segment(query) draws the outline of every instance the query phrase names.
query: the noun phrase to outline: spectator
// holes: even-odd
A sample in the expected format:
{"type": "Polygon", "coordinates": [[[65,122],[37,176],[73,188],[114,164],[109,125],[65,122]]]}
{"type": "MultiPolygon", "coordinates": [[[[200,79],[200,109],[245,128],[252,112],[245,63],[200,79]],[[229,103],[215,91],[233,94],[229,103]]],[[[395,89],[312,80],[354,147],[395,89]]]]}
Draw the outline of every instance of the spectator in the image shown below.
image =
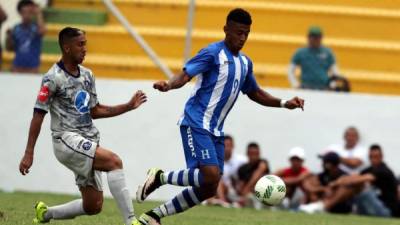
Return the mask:
{"type": "MultiPolygon", "coordinates": [[[[336,190],[331,187],[332,183],[341,177],[347,175],[339,166],[340,162],[340,158],[338,154],[334,152],[329,152],[322,156],[321,156],[323,163],[323,172],[319,173],[318,175],[314,175],[305,180],[304,185],[304,189],[308,194],[310,202],[317,202],[323,199],[329,199],[336,190]]],[[[342,202],[332,204],[327,210],[332,213],[350,213],[352,209],[351,201],[345,200],[342,202]]],[[[300,206],[300,210],[305,211],[304,206],[300,206]]]]}
{"type": "Polygon", "coordinates": [[[42,38],[46,31],[42,13],[40,7],[30,0],[20,0],[17,6],[17,9],[22,19],[21,23],[16,25],[12,30],[8,30],[7,33],[6,46],[9,51],[15,51],[15,56],[11,70],[14,72],[33,73],[39,73],[41,48],[42,44],[42,38]]]}
{"type": "Polygon", "coordinates": [[[367,151],[364,147],[359,144],[360,136],[357,128],[353,127],[349,127],[345,130],[344,137],[344,144],[330,146],[330,150],[335,151],[339,155],[341,159],[341,163],[340,168],[349,174],[359,173],[365,165],[365,162],[367,158],[367,151]]]}
{"type": "MultiPolygon", "coordinates": [[[[398,217],[399,215],[399,211],[397,199],[397,181],[392,171],[386,164],[383,160],[383,151],[379,145],[375,144],[370,147],[369,156],[371,166],[361,172],[360,180],[371,182],[372,186],[373,194],[377,194],[377,196],[383,205],[378,203],[377,204],[381,206],[379,211],[381,211],[381,216],[385,216],[390,215],[398,217]]],[[[373,215],[374,211],[370,212],[368,206],[376,204],[369,204],[368,199],[361,195],[356,198],[357,201],[362,201],[357,204],[360,205],[359,210],[359,214],[373,215]]]]}
{"type": "MultiPolygon", "coordinates": [[[[7,15],[1,6],[0,7],[0,32],[1,30],[1,29],[3,22],[7,19],[7,15]]],[[[0,45],[0,71],[2,68],[2,51],[1,42],[0,45]]],[[[0,33],[0,43],[1,41],[1,32],[0,33]]]]}
{"type": "Polygon", "coordinates": [[[395,216],[398,215],[397,196],[397,182],[393,173],[386,165],[383,161],[383,154],[381,148],[377,145],[371,146],[369,155],[371,164],[370,167],[362,171],[362,174],[355,174],[341,177],[330,184],[331,187],[335,189],[331,196],[326,197],[321,201],[306,205],[301,205],[300,210],[309,213],[321,212],[331,210],[333,206],[348,200],[354,198],[358,213],[365,215],[369,215],[386,217],[391,215],[395,216]]]}
{"type": "Polygon", "coordinates": [[[284,201],[285,203],[285,207],[296,208],[301,202],[304,195],[303,185],[303,181],[311,175],[308,169],[303,165],[305,158],[305,153],[304,148],[296,147],[291,149],[288,156],[289,156],[290,167],[285,168],[280,170],[276,172],[276,175],[282,178],[286,185],[287,189],[287,197],[284,201]]]}
{"type": "Polygon", "coordinates": [[[232,202],[233,204],[237,200],[238,196],[237,190],[235,188],[238,182],[238,171],[241,166],[247,162],[247,160],[245,156],[239,154],[233,153],[234,147],[234,141],[232,137],[226,134],[224,141],[225,146],[224,157],[224,172],[221,179],[218,187],[217,192],[216,198],[210,199],[207,203],[214,205],[220,205],[226,207],[230,207],[232,202]]]}
{"type": "Polygon", "coordinates": [[[237,189],[241,197],[240,204],[245,206],[249,197],[253,193],[254,187],[257,181],[263,176],[270,172],[269,165],[268,161],[266,159],[262,159],[259,145],[254,142],[248,143],[247,150],[248,162],[240,167],[238,173],[239,177],[239,181],[237,187],[237,189]]]}
{"type": "Polygon", "coordinates": [[[288,72],[288,77],[291,84],[293,88],[315,89],[324,90],[329,88],[329,70],[333,76],[339,74],[336,64],[335,57],[330,49],[322,45],[323,31],[318,27],[314,26],[309,29],[308,36],[308,46],[297,50],[292,59],[288,72]],[[300,85],[295,75],[295,70],[298,65],[301,69],[301,83],[300,85]]]}

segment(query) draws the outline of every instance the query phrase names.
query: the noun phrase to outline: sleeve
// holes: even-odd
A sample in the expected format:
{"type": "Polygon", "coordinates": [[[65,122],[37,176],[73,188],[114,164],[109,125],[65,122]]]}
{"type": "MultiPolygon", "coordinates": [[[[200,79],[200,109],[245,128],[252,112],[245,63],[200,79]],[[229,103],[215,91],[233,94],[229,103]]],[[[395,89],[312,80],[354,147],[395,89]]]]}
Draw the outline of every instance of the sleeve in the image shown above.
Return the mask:
{"type": "Polygon", "coordinates": [[[290,82],[292,87],[295,88],[299,87],[300,86],[299,82],[296,77],[295,73],[296,69],[296,64],[292,63],[291,62],[288,68],[288,78],[290,82]]]}
{"type": "Polygon", "coordinates": [[[36,102],[34,108],[36,110],[47,112],[49,111],[49,108],[52,101],[57,88],[56,89],[56,84],[54,76],[46,75],[45,75],[42,80],[40,90],[37,96],[36,102]]]}
{"type": "Polygon", "coordinates": [[[243,94],[247,94],[257,90],[259,87],[254,76],[253,69],[253,64],[250,59],[249,61],[248,59],[248,72],[243,85],[241,89],[241,90],[243,94]]]}
{"type": "Polygon", "coordinates": [[[297,50],[295,54],[294,54],[292,58],[291,63],[297,65],[301,64],[301,55],[300,50],[297,50]]]}
{"type": "Polygon", "coordinates": [[[213,55],[208,48],[203,48],[205,49],[200,50],[198,54],[189,60],[185,65],[183,69],[190,77],[193,77],[197,75],[209,71],[214,62],[214,57],[213,55]]]}
{"type": "Polygon", "coordinates": [[[330,48],[328,52],[329,60],[329,67],[331,67],[331,66],[336,64],[336,60],[335,56],[330,48]]]}
{"type": "Polygon", "coordinates": [[[90,73],[90,86],[89,90],[90,94],[90,98],[89,105],[90,109],[94,108],[99,102],[97,95],[96,88],[95,79],[91,71],[90,73]]]}

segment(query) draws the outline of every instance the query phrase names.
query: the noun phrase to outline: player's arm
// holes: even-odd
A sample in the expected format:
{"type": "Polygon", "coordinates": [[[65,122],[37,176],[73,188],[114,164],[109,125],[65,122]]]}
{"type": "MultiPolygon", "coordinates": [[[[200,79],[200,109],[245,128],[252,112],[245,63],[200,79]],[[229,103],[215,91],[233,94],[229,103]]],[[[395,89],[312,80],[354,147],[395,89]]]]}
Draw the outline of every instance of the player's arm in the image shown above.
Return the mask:
{"type": "Polygon", "coordinates": [[[291,177],[285,178],[283,179],[285,183],[285,184],[290,185],[294,185],[302,183],[304,180],[312,175],[310,172],[305,172],[296,177],[291,177]]]}
{"type": "Polygon", "coordinates": [[[166,92],[173,89],[177,89],[182,87],[183,86],[191,80],[191,77],[184,71],[183,70],[180,74],[173,76],[170,80],[166,81],[159,81],[155,83],[154,82],[153,88],[158,90],[162,92],[166,92]]]}
{"type": "Polygon", "coordinates": [[[371,182],[375,180],[375,176],[371,174],[368,173],[363,175],[355,174],[351,175],[343,176],[338,179],[330,184],[331,187],[345,186],[356,185],[361,185],[365,183],[366,182],[371,182]]]}
{"type": "Polygon", "coordinates": [[[320,193],[325,191],[325,187],[322,186],[317,176],[316,175],[312,175],[303,182],[303,188],[307,191],[305,192],[314,193],[320,193]]]}
{"type": "Polygon", "coordinates": [[[39,5],[35,5],[36,23],[37,21],[38,29],[38,34],[42,36],[45,34],[47,29],[46,28],[45,24],[42,10],[39,5]]]}
{"type": "Polygon", "coordinates": [[[14,41],[12,35],[13,35],[13,31],[12,29],[8,29],[6,32],[6,50],[9,51],[13,51],[14,49],[14,44],[15,46],[14,41]]]}
{"type": "Polygon", "coordinates": [[[94,119],[113,117],[117,116],[135,109],[137,108],[145,102],[147,101],[147,98],[144,92],[140,91],[137,91],[131,99],[127,103],[114,106],[108,106],[100,104],[96,104],[91,110],[91,117],[94,119]]]}
{"type": "Polygon", "coordinates": [[[7,19],[7,15],[3,8],[0,6],[0,24],[1,24],[7,19]]]}
{"type": "Polygon", "coordinates": [[[247,93],[247,96],[253,101],[258,103],[259,104],[270,107],[284,107],[289,109],[293,109],[300,108],[304,111],[304,100],[296,96],[290,100],[285,101],[281,99],[275,97],[258,87],[253,91],[247,93]]]}
{"type": "Polygon", "coordinates": [[[347,166],[352,168],[356,168],[362,165],[363,163],[364,162],[360,159],[356,158],[341,158],[341,163],[342,163],[347,166]]]}
{"type": "Polygon", "coordinates": [[[264,175],[268,168],[268,164],[265,162],[261,162],[258,167],[253,173],[249,181],[249,182],[246,183],[242,191],[242,195],[244,196],[248,194],[249,193],[251,193],[257,181],[264,175]]]}
{"type": "Polygon", "coordinates": [[[33,117],[30,124],[29,135],[25,153],[20,163],[19,168],[20,171],[22,175],[26,175],[29,171],[30,167],[32,166],[34,153],[34,148],[38,137],[40,133],[42,123],[44,118],[46,114],[47,113],[39,110],[35,110],[33,117]]]}
{"type": "Polygon", "coordinates": [[[180,88],[190,81],[193,77],[204,72],[208,71],[213,64],[214,60],[214,56],[206,47],[205,49],[200,50],[198,54],[189,60],[185,65],[181,73],[172,77],[167,81],[159,81],[154,83],[153,87],[158,90],[162,92],[166,92],[170,90],[180,88]]]}

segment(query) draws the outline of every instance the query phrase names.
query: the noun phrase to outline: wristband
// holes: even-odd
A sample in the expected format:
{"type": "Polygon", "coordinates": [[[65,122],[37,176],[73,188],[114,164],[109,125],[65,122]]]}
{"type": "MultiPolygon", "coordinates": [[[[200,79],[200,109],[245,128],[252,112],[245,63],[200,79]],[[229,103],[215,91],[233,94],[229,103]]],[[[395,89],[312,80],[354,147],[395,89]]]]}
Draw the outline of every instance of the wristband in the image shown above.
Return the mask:
{"type": "Polygon", "coordinates": [[[287,100],[283,100],[283,98],[280,102],[280,107],[285,108],[285,103],[286,105],[287,100]]]}

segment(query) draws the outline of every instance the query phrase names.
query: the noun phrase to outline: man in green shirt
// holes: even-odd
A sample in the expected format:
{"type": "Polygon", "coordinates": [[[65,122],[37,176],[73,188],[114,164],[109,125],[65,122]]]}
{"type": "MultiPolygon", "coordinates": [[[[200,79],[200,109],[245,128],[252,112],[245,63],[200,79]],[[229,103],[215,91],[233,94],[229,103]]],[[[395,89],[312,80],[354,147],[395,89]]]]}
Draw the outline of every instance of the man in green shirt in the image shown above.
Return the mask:
{"type": "Polygon", "coordinates": [[[321,44],[323,35],[322,31],[320,27],[312,26],[314,27],[310,27],[308,34],[308,46],[298,49],[294,55],[291,62],[288,73],[289,80],[291,83],[292,87],[298,88],[309,89],[314,89],[323,90],[328,89],[329,85],[329,73],[334,74],[339,74],[337,68],[336,64],[335,57],[331,50],[321,44]],[[300,76],[301,83],[296,79],[295,72],[297,66],[301,67],[301,78],[300,76]]]}

